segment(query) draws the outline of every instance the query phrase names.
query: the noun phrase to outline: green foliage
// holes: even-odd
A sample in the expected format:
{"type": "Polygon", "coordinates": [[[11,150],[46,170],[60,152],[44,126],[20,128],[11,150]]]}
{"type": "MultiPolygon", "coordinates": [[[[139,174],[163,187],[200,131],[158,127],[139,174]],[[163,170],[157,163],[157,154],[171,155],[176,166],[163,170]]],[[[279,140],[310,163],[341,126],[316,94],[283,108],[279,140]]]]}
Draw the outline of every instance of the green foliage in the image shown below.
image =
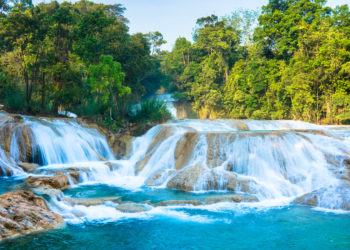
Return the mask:
{"type": "Polygon", "coordinates": [[[136,109],[136,111],[134,112],[129,111],[130,121],[133,122],[151,122],[149,123],[158,122],[163,122],[167,120],[172,118],[171,114],[168,110],[165,103],[159,100],[155,99],[150,99],[152,100],[147,100],[141,103],[140,108],[136,109]]]}
{"type": "Polygon", "coordinates": [[[41,3],[35,6],[29,1],[12,1],[10,6],[7,1],[0,1],[0,103],[5,104],[8,109],[20,112],[57,114],[58,109],[69,110],[81,115],[94,117],[98,121],[107,123],[111,126],[121,126],[126,118],[125,106],[130,102],[139,101],[144,94],[153,94],[159,86],[166,83],[166,76],[160,72],[161,53],[159,47],[164,41],[161,33],[156,32],[145,34],[140,33],[132,35],[128,33],[127,19],[123,16],[124,8],[119,4],[112,5],[98,4],[84,0],[74,3],[60,2],[41,3]],[[157,54],[151,55],[151,47],[157,54]]]}
{"type": "Polygon", "coordinates": [[[194,43],[182,37],[177,38],[172,52],[161,51],[160,46],[165,43],[161,32],[129,34],[126,18],[122,15],[125,9],[119,4],[113,5],[98,4],[84,0],[74,3],[62,2],[41,3],[35,6],[28,0],[8,2],[0,0],[0,100],[8,109],[20,112],[39,113],[51,112],[56,115],[58,109],[70,110],[81,115],[90,116],[114,130],[126,123],[127,118],[133,121],[161,121],[170,117],[164,105],[155,101],[144,102],[136,114],[128,114],[127,105],[141,101],[143,95],[150,96],[162,87],[179,99],[190,102],[193,109],[202,118],[277,119],[298,119],[314,122],[337,123],[350,123],[350,13],[348,4],[333,9],[325,6],[325,0],[270,0],[263,8],[259,17],[256,11],[238,11],[221,18],[214,15],[197,19],[194,31],[194,43]]]}
{"type": "Polygon", "coordinates": [[[0,91],[0,95],[2,102],[2,104],[6,106],[10,111],[15,112],[21,111],[25,105],[25,97],[24,93],[21,88],[17,85],[13,85],[11,86],[7,86],[0,91]]]}
{"type": "Polygon", "coordinates": [[[181,38],[178,39],[173,50],[165,56],[161,69],[171,77],[170,86],[175,86],[176,95],[184,96],[193,103],[193,108],[201,118],[214,118],[221,117],[243,119],[297,119],[314,122],[339,123],[349,122],[350,71],[350,12],[347,4],[333,9],[325,6],[325,1],[299,0],[276,1],[271,0],[263,7],[258,23],[253,19],[257,17],[257,12],[238,11],[233,13],[231,17],[218,18],[214,15],[198,19],[193,44],[187,43],[181,38]],[[190,51],[189,61],[183,60],[185,51],[190,51]]]}

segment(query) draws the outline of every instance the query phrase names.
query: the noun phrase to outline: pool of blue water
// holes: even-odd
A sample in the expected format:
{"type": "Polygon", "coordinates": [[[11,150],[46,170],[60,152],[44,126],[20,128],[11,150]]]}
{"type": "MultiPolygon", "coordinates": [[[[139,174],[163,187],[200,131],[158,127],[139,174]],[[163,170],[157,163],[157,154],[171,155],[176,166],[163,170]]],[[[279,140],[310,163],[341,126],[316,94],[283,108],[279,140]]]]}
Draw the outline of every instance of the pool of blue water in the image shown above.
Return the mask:
{"type": "MultiPolygon", "coordinates": [[[[209,209],[190,207],[181,207],[170,210],[176,212],[173,217],[166,214],[156,214],[146,217],[123,218],[115,220],[93,221],[83,221],[79,223],[68,223],[63,228],[47,232],[37,233],[5,241],[0,244],[0,249],[138,249],[279,249],[350,249],[350,215],[318,211],[305,206],[290,205],[288,206],[260,209],[209,209]]],[[[142,201],[149,200],[156,202],[164,200],[187,199],[204,199],[211,195],[218,195],[218,193],[186,193],[172,190],[160,189],[141,189],[137,191],[130,191],[104,185],[86,185],[66,190],[65,195],[76,197],[122,196],[122,200],[135,201],[142,201]]],[[[5,184],[1,180],[0,191],[2,192],[11,190],[10,180],[5,184]]],[[[12,183],[18,185],[21,183],[12,183]]]]}

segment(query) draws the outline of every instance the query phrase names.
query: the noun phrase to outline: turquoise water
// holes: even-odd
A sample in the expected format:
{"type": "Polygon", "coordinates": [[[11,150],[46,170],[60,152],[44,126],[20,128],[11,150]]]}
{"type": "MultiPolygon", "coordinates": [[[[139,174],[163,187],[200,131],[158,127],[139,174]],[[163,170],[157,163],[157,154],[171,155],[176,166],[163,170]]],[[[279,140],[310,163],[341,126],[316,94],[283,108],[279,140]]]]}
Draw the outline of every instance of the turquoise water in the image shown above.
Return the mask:
{"type": "Polygon", "coordinates": [[[207,214],[214,218],[227,220],[209,223],[200,223],[159,216],[151,219],[132,219],[106,223],[85,223],[77,225],[68,225],[64,228],[46,233],[34,234],[5,242],[0,247],[8,249],[125,249],[209,249],[218,248],[222,249],[235,248],[295,249],[327,249],[331,248],[350,249],[350,219],[348,215],[337,215],[314,211],[306,207],[291,207],[241,215],[233,213],[221,213],[215,214],[192,210],[187,212],[193,214],[207,214]]]}
{"type": "MultiPolygon", "coordinates": [[[[0,243],[0,249],[227,249],[231,248],[246,249],[258,248],[267,249],[350,249],[350,215],[317,211],[308,207],[295,205],[271,208],[245,207],[226,202],[224,206],[180,207],[169,208],[168,213],[155,213],[150,216],[140,216],[98,221],[83,221],[79,223],[69,223],[63,228],[47,232],[33,234],[0,243]]],[[[147,188],[136,191],[130,191],[115,187],[104,185],[84,185],[65,191],[65,195],[80,198],[110,196],[121,196],[124,201],[145,201],[158,202],[163,200],[190,199],[199,199],[203,200],[209,196],[223,193],[188,193],[164,189],[151,189],[147,188]]],[[[20,184],[7,179],[7,181],[1,180],[0,192],[12,190],[11,186],[20,184]]]]}

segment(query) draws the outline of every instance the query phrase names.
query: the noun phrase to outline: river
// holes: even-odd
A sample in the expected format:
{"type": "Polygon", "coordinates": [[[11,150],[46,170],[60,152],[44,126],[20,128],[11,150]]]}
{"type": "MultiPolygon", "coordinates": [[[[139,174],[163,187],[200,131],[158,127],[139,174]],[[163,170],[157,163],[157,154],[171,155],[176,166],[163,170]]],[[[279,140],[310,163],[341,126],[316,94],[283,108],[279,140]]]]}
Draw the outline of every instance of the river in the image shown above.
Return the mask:
{"type": "MultiPolygon", "coordinates": [[[[38,176],[65,173],[70,179],[71,188],[56,196],[46,196],[50,209],[64,217],[66,223],[65,227],[47,232],[33,234],[1,242],[0,248],[13,249],[125,249],[163,249],[260,248],[309,249],[350,248],[350,233],[349,172],[347,163],[350,153],[350,128],[345,126],[322,126],[296,121],[201,120],[175,120],[153,127],[144,135],[133,140],[130,154],[123,159],[116,159],[104,136],[95,128],[79,123],[74,119],[59,119],[53,120],[22,116],[23,121],[11,127],[11,135],[7,147],[2,143],[0,150],[0,165],[3,173],[9,173],[9,177],[1,177],[0,186],[1,193],[20,188],[23,181],[29,175],[38,176]],[[31,158],[41,166],[29,173],[25,172],[17,165],[29,151],[23,144],[31,142],[31,158]],[[71,200],[120,196],[119,204],[109,201],[96,205],[73,204],[71,200]],[[78,173],[79,177],[76,182],[69,175],[73,172],[78,173]],[[24,136],[27,129],[30,139],[24,136]],[[126,212],[120,209],[128,205],[126,212]]],[[[0,122],[0,128],[4,128],[5,124],[0,122]]]]}

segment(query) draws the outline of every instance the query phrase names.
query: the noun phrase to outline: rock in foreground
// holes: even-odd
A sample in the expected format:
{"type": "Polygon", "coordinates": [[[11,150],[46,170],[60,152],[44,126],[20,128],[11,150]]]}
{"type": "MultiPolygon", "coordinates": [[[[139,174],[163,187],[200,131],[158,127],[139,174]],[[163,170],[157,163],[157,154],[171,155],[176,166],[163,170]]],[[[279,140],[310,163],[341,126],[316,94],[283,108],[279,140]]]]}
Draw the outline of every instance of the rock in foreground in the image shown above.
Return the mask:
{"type": "Polygon", "coordinates": [[[61,174],[50,177],[34,177],[30,176],[25,182],[35,187],[43,187],[60,190],[65,189],[69,187],[69,182],[67,176],[63,175],[64,174],[61,174]]]}
{"type": "Polygon", "coordinates": [[[0,240],[43,230],[56,228],[62,225],[64,222],[62,217],[50,211],[49,210],[44,199],[29,191],[18,190],[16,191],[8,192],[0,195],[0,240]]]}

